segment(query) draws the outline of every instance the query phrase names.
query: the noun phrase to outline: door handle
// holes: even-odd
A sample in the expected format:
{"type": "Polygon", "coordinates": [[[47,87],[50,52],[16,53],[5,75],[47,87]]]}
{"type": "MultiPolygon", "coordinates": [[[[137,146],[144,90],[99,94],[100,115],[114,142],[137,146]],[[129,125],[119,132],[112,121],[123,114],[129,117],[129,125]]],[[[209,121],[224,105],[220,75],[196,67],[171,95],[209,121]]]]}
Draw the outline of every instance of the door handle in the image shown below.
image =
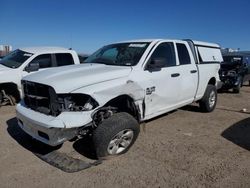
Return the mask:
{"type": "Polygon", "coordinates": [[[172,76],[170,77],[177,77],[181,75],[178,73],[174,73],[170,75],[172,76]]]}
{"type": "Polygon", "coordinates": [[[191,70],[190,73],[192,74],[197,72],[197,70],[191,70]]]}

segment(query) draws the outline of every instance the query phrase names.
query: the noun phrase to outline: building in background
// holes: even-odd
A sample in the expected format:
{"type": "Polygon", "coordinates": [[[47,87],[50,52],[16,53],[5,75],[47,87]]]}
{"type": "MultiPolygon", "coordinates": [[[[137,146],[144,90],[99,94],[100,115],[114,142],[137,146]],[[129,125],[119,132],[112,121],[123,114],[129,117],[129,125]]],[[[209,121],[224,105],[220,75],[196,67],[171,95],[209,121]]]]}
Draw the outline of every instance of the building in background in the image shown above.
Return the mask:
{"type": "Polygon", "coordinates": [[[0,45],[0,58],[5,56],[6,55],[10,52],[12,51],[12,46],[8,45],[0,45]]]}

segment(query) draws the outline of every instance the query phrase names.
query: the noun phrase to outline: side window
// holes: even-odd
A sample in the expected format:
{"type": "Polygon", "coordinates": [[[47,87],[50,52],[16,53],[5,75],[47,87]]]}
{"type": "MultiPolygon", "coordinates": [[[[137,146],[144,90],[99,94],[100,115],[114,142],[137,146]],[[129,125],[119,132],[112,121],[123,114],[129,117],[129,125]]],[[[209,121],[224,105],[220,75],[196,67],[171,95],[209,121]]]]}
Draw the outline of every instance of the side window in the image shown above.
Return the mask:
{"type": "Polygon", "coordinates": [[[39,64],[39,68],[47,68],[52,66],[51,55],[49,54],[42,54],[44,55],[39,55],[32,60],[31,63],[37,63],[39,64]]]}
{"type": "Polygon", "coordinates": [[[177,48],[178,54],[180,65],[182,65],[191,64],[191,60],[186,46],[185,44],[177,43],[177,48]]]}
{"type": "Polygon", "coordinates": [[[165,67],[176,66],[176,59],[175,55],[174,44],[169,42],[165,43],[163,43],[158,46],[153,53],[151,57],[151,60],[156,58],[160,58],[164,59],[165,65],[165,67]]]}
{"type": "Polygon", "coordinates": [[[57,66],[61,66],[70,65],[74,64],[74,61],[72,55],[69,53],[57,53],[59,54],[55,54],[57,63],[57,66]]]}

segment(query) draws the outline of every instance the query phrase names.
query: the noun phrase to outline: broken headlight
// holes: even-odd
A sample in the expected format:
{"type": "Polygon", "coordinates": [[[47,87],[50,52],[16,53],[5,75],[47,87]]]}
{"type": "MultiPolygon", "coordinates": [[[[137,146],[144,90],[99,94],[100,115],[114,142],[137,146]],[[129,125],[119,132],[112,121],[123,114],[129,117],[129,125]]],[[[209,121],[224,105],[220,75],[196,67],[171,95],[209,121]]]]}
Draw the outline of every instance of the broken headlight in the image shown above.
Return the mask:
{"type": "Polygon", "coordinates": [[[84,94],[58,94],[58,103],[60,104],[62,111],[89,111],[95,109],[98,105],[98,104],[91,96],[84,94]]]}

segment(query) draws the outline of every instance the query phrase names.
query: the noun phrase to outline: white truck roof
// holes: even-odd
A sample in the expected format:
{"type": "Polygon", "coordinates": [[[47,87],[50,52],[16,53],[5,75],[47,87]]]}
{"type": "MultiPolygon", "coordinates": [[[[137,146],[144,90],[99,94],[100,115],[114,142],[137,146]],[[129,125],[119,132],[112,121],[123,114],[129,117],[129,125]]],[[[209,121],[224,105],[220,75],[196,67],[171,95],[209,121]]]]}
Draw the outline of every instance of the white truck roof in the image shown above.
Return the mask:
{"type": "MultiPolygon", "coordinates": [[[[171,39],[137,39],[139,40],[135,40],[121,41],[117,43],[128,42],[159,42],[157,41],[168,40],[179,41],[181,40],[171,39]]],[[[204,46],[211,47],[220,48],[220,46],[219,45],[215,43],[205,42],[201,41],[191,40],[194,44],[200,46],[204,46]]]]}
{"type": "Polygon", "coordinates": [[[69,50],[70,49],[59,47],[26,47],[24,48],[19,48],[20,50],[31,53],[35,54],[38,53],[59,53],[68,52],[69,50]]]}
{"type": "Polygon", "coordinates": [[[117,43],[129,42],[129,43],[133,42],[137,43],[135,42],[154,42],[163,40],[165,39],[137,39],[139,40],[135,40],[121,41],[117,43]]]}
{"type": "MultiPolygon", "coordinates": [[[[197,49],[201,57],[203,62],[222,62],[223,60],[222,53],[221,55],[220,47],[218,44],[214,43],[205,42],[201,41],[189,40],[185,40],[167,39],[141,39],[137,40],[123,41],[124,42],[131,42],[129,43],[138,42],[146,42],[155,43],[166,40],[174,41],[178,42],[179,41],[190,41],[195,45],[193,46],[197,46],[197,49]]],[[[121,41],[120,43],[122,43],[121,41]]]]}

